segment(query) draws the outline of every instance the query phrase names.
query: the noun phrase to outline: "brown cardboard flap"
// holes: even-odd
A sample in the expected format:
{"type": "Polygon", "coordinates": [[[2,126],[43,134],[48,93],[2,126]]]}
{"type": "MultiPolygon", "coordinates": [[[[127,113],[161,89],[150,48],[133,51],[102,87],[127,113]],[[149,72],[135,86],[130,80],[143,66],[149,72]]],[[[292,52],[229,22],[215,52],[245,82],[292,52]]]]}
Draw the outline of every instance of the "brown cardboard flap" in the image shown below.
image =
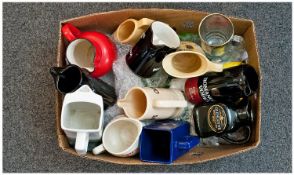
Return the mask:
{"type": "MultiPolygon", "coordinates": [[[[144,17],[168,23],[171,26],[175,28],[178,33],[183,32],[197,32],[199,23],[204,16],[209,13],[195,11],[185,10],[161,9],[126,9],[119,11],[114,11],[102,13],[97,13],[66,20],[61,22],[60,27],[63,23],[68,22],[74,25],[83,31],[90,30],[95,30],[111,34],[114,32],[120,23],[129,18],[140,19],[144,17]]],[[[255,33],[254,24],[251,20],[230,17],[235,27],[235,34],[241,35],[244,37],[246,44],[246,48],[249,55],[249,64],[253,66],[260,76],[259,89],[255,97],[253,97],[253,107],[256,118],[253,134],[250,143],[243,145],[222,145],[214,147],[196,147],[186,154],[175,161],[172,165],[189,164],[199,163],[224,157],[247,151],[254,148],[259,145],[260,139],[261,115],[261,83],[262,77],[260,71],[260,66],[255,33]]],[[[143,162],[139,160],[138,156],[127,158],[123,158],[115,157],[107,153],[95,156],[89,152],[84,158],[120,164],[141,165],[154,165],[153,163],[143,162]]],[[[66,137],[60,126],[60,119],[62,103],[62,95],[57,93],[56,94],[56,121],[59,146],[65,151],[73,155],[78,156],[74,149],[69,147],[66,137]]],[[[57,65],[60,66],[65,66],[65,52],[66,44],[61,34],[61,29],[60,29],[58,46],[57,65]]]]}
{"type": "MultiPolygon", "coordinates": [[[[103,32],[109,33],[110,34],[114,32],[119,25],[121,23],[125,20],[130,18],[139,19],[146,17],[168,23],[170,26],[175,27],[177,32],[194,32],[198,31],[198,26],[202,18],[208,14],[205,12],[185,10],[161,9],[127,9],[119,11],[113,11],[102,13],[96,13],[67,20],[60,22],[63,23],[69,22],[72,24],[79,27],[82,31],[84,29],[93,30],[97,30],[103,32]],[[111,19],[111,23],[109,22],[111,19]]],[[[241,19],[230,17],[234,25],[235,33],[238,34],[243,34],[251,24],[250,20],[241,19]]]]}
{"type": "Polygon", "coordinates": [[[65,135],[63,134],[59,134],[58,136],[57,134],[59,146],[64,150],[66,149],[70,149],[70,147],[68,143],[68,141],[65,135]]]}
{"type": "Polygon", "coordinates": [[[258,145],[260,141],[260,137],[261,119],[261,102],[262,82],[262,75],[260,69],[259,55],[258,54],[256,37],[254,24],[252,20],[251,24],[252,22],[251,26],[248,29],[243,35],[246,45],[246,49],[248,53],[249,57],[249,64],[253,66],[257,72],[259,76],[259,88],[257,92],[257,94],[254,98],[256,99],[254,100],[253,101],[253,108],[255,112],[255,118],[256,122],[255,129],[253,133],[256,136],[252,137],[255,138],[256,145],[258,145]]]}

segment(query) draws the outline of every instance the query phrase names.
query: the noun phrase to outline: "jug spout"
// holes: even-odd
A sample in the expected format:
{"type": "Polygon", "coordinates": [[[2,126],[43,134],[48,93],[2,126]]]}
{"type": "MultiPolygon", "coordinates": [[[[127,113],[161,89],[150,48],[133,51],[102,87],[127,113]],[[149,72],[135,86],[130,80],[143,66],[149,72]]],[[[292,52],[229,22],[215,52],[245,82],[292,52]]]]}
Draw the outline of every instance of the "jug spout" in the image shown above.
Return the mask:
{"type": "Polygon", "coordinates": [[[59,67],[51,67],[50,70],[50,74],[52,75],[54,82],[56,88],[58,89],[58,81],[60,78],[64,78],[64,75],[62,73],[63,68],[59,67]]]}
{"type": "Polygon", "coordinates": [[[63,68],[57,67],[51,67],[50,69],[50,73],[54,79],[56,81],[58,77],[60,77],[64,78],[64,75],[62,73],[63,68]]]}
{"type": "Polygon", "coordinates": [[[121,100],[117,100],[117,103],[118,107],[123,108],[124,108],[127,102],[127,100],[125,99],[119,99],[121,100]]]}

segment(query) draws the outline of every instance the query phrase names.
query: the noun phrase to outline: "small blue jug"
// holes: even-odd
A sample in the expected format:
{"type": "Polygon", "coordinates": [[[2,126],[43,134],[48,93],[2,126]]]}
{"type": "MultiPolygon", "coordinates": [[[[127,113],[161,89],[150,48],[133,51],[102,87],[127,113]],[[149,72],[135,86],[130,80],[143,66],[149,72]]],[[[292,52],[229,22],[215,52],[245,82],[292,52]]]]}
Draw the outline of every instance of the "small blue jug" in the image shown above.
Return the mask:
{"type": "Polygon", "coordinates": [[[140,139],[140,158],[142,161],[151,162],[170,164],[175,160],[186,153],[200,142],[199,136],[191,136],[189,132],[190,131],[190,127],[189,123],[184,121],[168,120],[161,120],[153,123],[149,125],[143,127],[140,139]]]}

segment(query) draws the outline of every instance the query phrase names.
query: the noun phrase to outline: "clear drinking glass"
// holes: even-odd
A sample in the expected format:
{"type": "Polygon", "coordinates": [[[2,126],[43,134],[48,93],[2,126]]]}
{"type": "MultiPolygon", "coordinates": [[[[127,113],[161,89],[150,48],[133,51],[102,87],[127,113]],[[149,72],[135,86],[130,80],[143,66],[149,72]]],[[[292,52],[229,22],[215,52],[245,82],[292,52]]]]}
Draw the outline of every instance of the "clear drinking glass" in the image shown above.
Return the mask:
{"type": "Polygon", "coordinates": [[[218,13],[213,13],[203,18],[199,26],[199,35],[202,43],[209,47],[219,47],[224,45],[229,42],[232,38],[234,34],[234,27],[230,19],[223,15],[218,13]]]}
{"type": "Polygon", "coordinates": [[[204,17],[200,23],[199,28],[199,37],[201,41],[201,46],[205,53],[208,59],[214,62],[219,63],[232,62],[236,62],[247,61],[248,57],[247,51],[245,49],[245,42],[243,36],[234,35],[234,26],[229,18],[221,14],[217,13],[213,13],[204,17]]]}

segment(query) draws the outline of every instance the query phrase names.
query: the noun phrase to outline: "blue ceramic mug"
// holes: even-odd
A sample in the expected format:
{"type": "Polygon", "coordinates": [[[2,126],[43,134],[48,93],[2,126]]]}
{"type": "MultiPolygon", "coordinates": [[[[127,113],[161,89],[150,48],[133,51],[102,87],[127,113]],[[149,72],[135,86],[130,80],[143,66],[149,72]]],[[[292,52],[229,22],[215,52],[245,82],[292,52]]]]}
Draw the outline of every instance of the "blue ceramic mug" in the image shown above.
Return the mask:
{"type": "Polygon", "coordinates": [[[200,142],[199,136],[191,136],[189,132],[190,128],[189,123],[184,121],[166,120],[161,120],[153,123],[149,125],[143,127],[140,139],[140,160],[148,162],[165,163],[169,164],[178,158],[186,153],[200,142]]]}

